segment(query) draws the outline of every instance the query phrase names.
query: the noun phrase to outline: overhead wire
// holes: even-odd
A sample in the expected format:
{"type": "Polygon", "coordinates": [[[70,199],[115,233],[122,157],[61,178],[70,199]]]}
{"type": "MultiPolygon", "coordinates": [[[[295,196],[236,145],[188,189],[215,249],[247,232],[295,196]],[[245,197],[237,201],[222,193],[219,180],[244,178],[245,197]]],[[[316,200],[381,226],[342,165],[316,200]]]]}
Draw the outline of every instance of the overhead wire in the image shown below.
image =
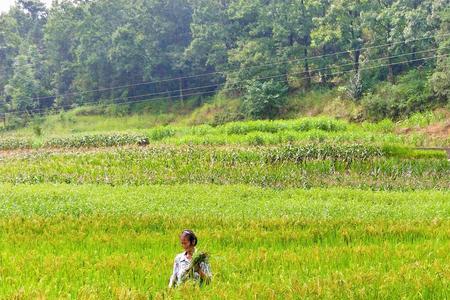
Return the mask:
{"type": "MultiPolygon", "coordinates": [[[[107,100],[110,102],[103,105],[107,106],[114,105],[121,105],[138,103],[145,102],[164,100],[173,100],[181,97],[181,95],[170,97],[166,97],[145,99],[133,101],[123,101],[125,99],[131,99],[143,97],[147,97],[153,94],[145,94],[132,96],[123,98],[123,97],[116,98],[107,100]],[[120,101],[122,102],[114,102],[116,101],[120,101]]],[[[443,55],[437,55],[399,62],[392,63],[373,66],[367,67],[362,67],[358,70],[362,71],[391,66],[432,59],[442,57],[446,57],[450,56],[450,54],[445,54],[443,55]]],[[[305,74],[304,70],[303,72],[291,73],[286,73],[273,76],[266,77],[254,79],[257,80],[261,80],[274,79],[272,78],[291,76],[305,74]]],[[[37,108],[28,110],[14,111],[14,113],[34,113],[46,111],[51,110],[47,108],[37,108]]],[[[188,93],[183,95],[183,97],[187,97],[203,95],[207,95],[211,93],[216,93],[216,90],[209,91],[205,91],[193,93],[188,93]]],[[[354,72],[354,70],[347,70],[345,71],[341,71],[329,73],[326,75],[332,76],[354,72]]],[[[58,110],[72,108],[74,107],[71,105],[57,107],[58,110]]],[[[296,79],[302,80],[300,79],[314,78],[314,75],[310,75],[308,76],[300,77],[296,79]]],[[[221,91],[232,90],[236,89],[231,87],[222,89],[221,91]]],[[[90,103],[90,105],[99,104],[103,104],[100,100],[96,102],[90,103]]],[[[282,79],[274,82],[286,82],[286,79],[282,79]]],[[[217,85],[222,86],[226,84],[219,84],[217,85]]]]}
{"type": "Polygon", "coordinates": [[[316,56],[306,57],[267,64],[263,64],[245,67],[238,67],[225,70],[186,76],[181,76],[172,78],[129,84],[110,87],[87,90],[78,92],[74,92],[59,94],[21,98],[24,100],[38,100],[40,101],[60,97],[82,95],[89,93],[102,92],[132,87],[162,83],[200,77],[226,73],[235,70],[239,71],[257,68],[269,67],[279,65],[308,60],[310,60],[337,55],[346,54],[354,52],[380,48],[407,43],[440,37],[450,36],[450,32],[449,34],[438,35],[390,43],[353,49],[320,55],[316,56]]]}

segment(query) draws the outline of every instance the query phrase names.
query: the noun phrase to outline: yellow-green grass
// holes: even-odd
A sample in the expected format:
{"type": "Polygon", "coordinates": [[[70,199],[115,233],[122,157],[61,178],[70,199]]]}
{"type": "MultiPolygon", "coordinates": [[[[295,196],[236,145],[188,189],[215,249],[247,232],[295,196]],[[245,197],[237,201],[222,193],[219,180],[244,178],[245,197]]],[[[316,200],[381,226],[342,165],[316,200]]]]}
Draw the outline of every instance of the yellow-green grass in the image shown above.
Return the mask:
{"type": "MultiPolygon", "coordinates": [[[[239,99],[225,98],[219,94],[213,97],[201,100],[197,97],[192,97],[183,101],[177,100],[167,101],[167,99],[162,101],[150,100],[130,105],[117,104],[113,105],[107,103],[94,105],[86,105],[58,113],[49,112],[49,115],[36,116],[28,122],[27,126],[4,132],[4,135],[24,136],[31,137],[35,135],[35,128],[39,127],[42,135],[47,136],[75,134],[76,133],[117,131],[146,129],[168,124],[181,125],[189,125],[209,123],[214,120],[214,114],[221,112],[226,108],[235,111],[240,103],[239,99]]],[[[10,119],[14,116],[8,115],[10,119]]],[[[2,122],[0,129],[4,126],[2,122]]]]}
{"type": "Polygon", "coordinates": [[[273,190],[240,185],[221,186],[213,185],[181,185],[169,186],[113,187],[101,185],[17,185],[1,184],[0,189],[0,262],[0,298],[127,299],[179,298],[190,299],[356,299],[394,299],[405,298],[444,299],[450,296],[450,193],[434,191],[408,192],[374,192],[343,188],[306,190],[298,189],[273,190]],[[202,289],[186,287],[171,292],[166,289],[175,254],[181,251],[177,236],[183,228],[191,228],[199,234],[200,248],[212,252],[213,285],[202,289]]]}
{"type": "Polygon", "coordinates": [[[44,122],[38,125],[32,125],[9,132],[2,133],[5,136],[9,136],[13,135],[19,137],[34,137],[35,133],[33,128],[36,126],[40,127],[44,136],[61,135],[66,135],[89,132],[104,132],[130,130],[148,129],[159,125],[167,123],[165,120],[171,120],[172,115],[156,115],[147,113],[143,114],[137,114],[126,116],[85,115],[77,115],[75,110],[75,112],[64,113],[56,115],[49,115],[44,122]]]}

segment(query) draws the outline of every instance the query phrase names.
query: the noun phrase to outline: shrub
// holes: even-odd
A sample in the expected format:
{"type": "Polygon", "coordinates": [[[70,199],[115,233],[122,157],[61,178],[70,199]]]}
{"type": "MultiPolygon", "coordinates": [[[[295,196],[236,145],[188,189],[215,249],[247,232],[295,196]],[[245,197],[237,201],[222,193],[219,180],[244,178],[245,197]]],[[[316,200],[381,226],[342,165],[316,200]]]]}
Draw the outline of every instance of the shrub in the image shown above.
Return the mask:
{"type": "Polygon", "coordinates": [[[349,97],[355,101],[359,101],[361,98],[363,94],[363,87],[359,71],[358,73],[351,77],[348,85],[346,88],[346,92],[349,97]]]}
{"type": "Polygon", "coordinates": [[[436,103],[436,99],[432,98],[432,93],[426,77],[426,73],[417,70],[413,70],[402,76],[399,80],[398,84],[384,83],[379,86],[373,93],[367,95],[363,98],[362,103],[366,116],[373,120],[379,120],[387,118],[394,119],[398,119],[406,117],[417,111],[423,111],[432,108],[436,103]]]}
{"type": "Polygon", "coordinates": [[[0,150],[8,150],[21,149],[25,149],[32,148],[32,141],[28,139],[18,138],[4,138],[0,139],[0,150]]]}
{"type": "Polygon", "coordinates": [[[296,146],[290,145],[277,148],[268,154],[267,159],[271,162],[281,162],[285,161],[300,162],[307,160],[336,160],[348,163],[356,160],[365,161],[374,158],[381,157],[385,154],[382,149],[376,146],[355,144],[351,145],[341,145],[319,144],[312,144],[308,145],[296,146]]]}
{"type": "Polygon", "coordinates": [[[304,119],[294,123],[293,129],[297,131],[301,131],[320,130],[332,132],[337,131],[344,131],[348,128],[344,122],[328,118],[312,118],[310,119],[304,119]]]}
{"type": "Polygon", "coordinates": [[[282,83],[271,80],[264,82],[254,80],[247,83],[246,92],[244,98],[244,108],[248,116],[255,119],[273,119],[279,114],[281,109],[286,105],[287,97],[288,87],[282,83]]]}
{"type": "Polygon", "coordinates": [[[135,145],[147,145],[149,142],[148,138],[145,136],[137,134],[93,134],[91,135],[70,136],[66,137],[56,137],[45,141],[43,145],[45,147],[68,148],[95,147],[108,147],[112,146],[135,145]]]}
{"type": "Polygon", "coordinates": [[[39,137],[42,135],[42,127],[39,125],[34,125],[33,127],[33,131],[36,136],[39,137]]]}
{"type": "Polygon", "coordinates": [[[26,118],[22,118],[18,116],[8,114],[8,116],[5,128],[6,131],[13,130],[24,127],[27,125],[29,120],[26,118]]]}
{"type": "Polygon", "coordinates": [[[150,131],[149,136],[152,140],[157,141],[159,141],[167,137],[171,137],[175,135],[175,129],[165,126],[167,127],[159,127],[155,128],[150,131]]]}
{"type": "MultiPolygon", "coordinates": [[[[102,115],[106,113],[106,107],[103,105],[95,105],[91,106],[84,106],[74,109],[74,112],[75,116],[91,116],[102,115]]],[[[61,121],[64,121],[65,114],[62,112],[60,113],[61,121]]]]}
{"type": "Polygon", "coordinates": [[[248,133],[257,131],[258,132],[264,132],[275,133],[281,130],[286,129],[286,125],[282,123],[270,121],[248,121],[246,122],[237,122],[229,123],[223,126],[224,131],[229,135],[235,134],[242,135],[248,134],[248,133]]]}
{"type": "Polygon", "coordinates": [[[130,105],[128,104],[111,104],[106,107],[105,112],[107,115],[117,117],[123,117],[129,115],[130,111],[130,105]]]}
{"type": "Polygon", "coordinates": [[[213,126],[217,126],[225,124],[231,122],[242,121],[245,119],[245,115],[243,113],[230,111],[229,109],[224,109],[224,111],[220,112],[215,115],[213,120],[211,124],[213,126]]]}

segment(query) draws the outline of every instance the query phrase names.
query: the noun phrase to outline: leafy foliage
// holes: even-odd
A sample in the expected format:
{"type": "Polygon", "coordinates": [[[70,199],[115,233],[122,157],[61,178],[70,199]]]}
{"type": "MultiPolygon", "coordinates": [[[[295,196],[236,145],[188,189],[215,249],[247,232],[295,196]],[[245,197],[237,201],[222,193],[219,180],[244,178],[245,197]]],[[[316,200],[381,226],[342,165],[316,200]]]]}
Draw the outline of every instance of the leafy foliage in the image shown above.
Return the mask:
{"type": "Polygon", "coordinates": [[[450,47],[450,8],[447,7],[446,9],[440,12],[442,22],[440,27],[439,34],[442,35],[438,40],[439,42],[439,48],[437,53],[442,56],[437,59],[437,64],[436,69],[431,78],[430,77],[430,82],[434,92],[437,96],[450,103],[450,56],[443,56],[447,54],[450,47]]]}
{"type": "Polygon", "coordinates": [[[439,101],[439,99],[433,99],[432,92],[427,80],[426,73],[415,71],[411,71],[400,78],[398,84],[384,83],[377,87],[375,92],[364,97],[362,102],[366,113],[372,120],[380,120],[386,118],[390,118],[395,120],[412,114],[418,111],[424,111],[433,108],[439,101]]]}
{"type": "Polygon", "coordinates": [[[111,134],[107,135],[103,134],[95,134],[93,135],[75,135],[70,137],[62,138],[56,137],[48,140],[42,145],[45,147],[64,147],[69,148],[92,147],[105,147],[125,145],[144,145],[148,144],[148,139],[146,136],[134,134],[111,134]]]}
{"type": "MultiPolygon", "coordinates": [[[[39,0],[19,1],[9,11],[0,16],[0,97],[0,113],[9,112],[19,116],[35,114],[39,111],[49,111],[96,103],[109,104],[163,98],[169,101],[195,96],[210,96],[222,88],[226,95],[245,95],[244,113],[252,118],[276,118],[284,104],[286,90],[309,90],[336,86],[347,87],[351,98],[358,100],[380,80],[387,80],[394,85],[399,74],[424,66],[433,71],[428,90],[418,102],[435,102],[438,97],[444,103],[448,97],[448,14],[448,1],[437,0],[415,1],[341,1],[291,0],[286,1],[190,0],[149,0],[133,3],[121,0],[108,1],[104,0],[74,2],[58,1],[49,9],[39,0]],[[429,59],[435,47],[439,56],[435,62],[429,59]]],[[[385,97],[380,95],[369,100],[376,116],[386,109],[385,115],[404,117],[403,113],[422,109],[426,104],[407,105],[409,108],[390,109],[385,97]]],[[[220,115],[215,124],[242,119],[243,113],[234,111],[220,115]]],[[[117,112],[125,115],[133,110],[117,112]]]]}
{"type": "Polygon", "coordinates": [[[283,108],[287,100],[288,87],[280,83],[272,81],[262,82],[256,81],[252,81],[247,84],[243,104],[246,112],[251,118],[258,119],[272,119],[276,117],[283,108]]]}

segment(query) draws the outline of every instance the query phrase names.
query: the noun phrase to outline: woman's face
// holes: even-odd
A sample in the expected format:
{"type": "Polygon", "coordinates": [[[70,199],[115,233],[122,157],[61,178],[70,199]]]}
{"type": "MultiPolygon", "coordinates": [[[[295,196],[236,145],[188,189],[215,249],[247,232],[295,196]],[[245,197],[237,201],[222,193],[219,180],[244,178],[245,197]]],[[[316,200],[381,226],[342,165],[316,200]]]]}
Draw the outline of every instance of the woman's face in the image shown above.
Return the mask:
{"type": "Polygon", "coordinates": [[[191,248],[191,244],[188,237],[186,236],[188,235],[183,234],[182,236],[181,234],[180,241],[181,245],[185,251],[186,250],[187,250],[191,248]]]}

